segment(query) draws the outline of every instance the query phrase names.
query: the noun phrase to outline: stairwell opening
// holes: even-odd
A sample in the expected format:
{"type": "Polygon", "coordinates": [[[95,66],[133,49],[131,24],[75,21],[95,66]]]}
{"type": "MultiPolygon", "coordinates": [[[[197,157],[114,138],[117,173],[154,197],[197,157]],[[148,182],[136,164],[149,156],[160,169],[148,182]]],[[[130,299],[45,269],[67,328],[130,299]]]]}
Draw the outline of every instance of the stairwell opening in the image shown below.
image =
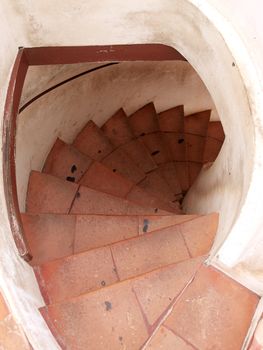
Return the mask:
{"type": "MultiPolygon", "coordinates": [[[[254,81],[243,66],[249,61],[238,40],[234,35],[235,43],[231,40],[226,23],[207,9],[206,15],[192,4],[182,0],[182,3],[187,3],[182,16],[179,12],[176,26],[172,26],[174,19],[167,21],[157,29],[149,27],[151,42],[161,42],[176,47],[196,70],[204,82],[220,115],[226,135],[226,140],[217,160],[212,167],[204,169],[185,199],[185,210],[190,212],[203,213],[213,210],[220,212],[220,222],[215,252],[211,252],[215,262],[219,262],[223,268],[245,284],[254,286],[257,291],[258,284],[251,267],[252,258],[248,264],[243,264],[238,267],[238,263],[248,257],[251,250],[244,252],[260,222],[258,211],[253,211],[256,196],[247,201],[247,195],[251,182],[254,154],[254,120],[258,112],[255,106],[252,93],[245,87],[254,81]],[[247,223],[253,216],[251,234],[247,234],[250,228],[247,223]],[[172,25],[166,30],[167,23],[172,25]],[[220,247],[219,256],[215,255],[220,247]],[[183,31],[179,28],[189,28],[183,31]]],[[[21,181],[19,191],[20,198],[25,197],[28,175],[28,169],[40,169],[57,135],[51,134],[42,126],[42,121],[49,122],[53,115],[60,115],[60,126],[67,125],[69,129],[74,125],[66,122],[61,112],[61,103],[53,104],[54,109],[51,114],[45,113],[39,98],[21,113],[30,111],[34,114],[28,124],[26,118],[20,118],[21,128],[25,130],[24,138],[17,136],[17,171],[21,181]],[[25,154],[19,159],[20,144],[23,144],[24,150],[37,150],[38,156],[25,154]],[[37,139],[35,130],[40,130],[45,139],[50,140],[50,144],[37,139]],[[41,161],[38,154],[42,154],[41,161]]],[[[15,171],[12,167],[14,163],[14,121],[11,117],[16,117],[20,96],[18,91],[21,87],[21,80],[16,82],[16,75],[19,69],[16,65],[13,74],[13,84],[9,92],[9,103],[6,109],[4,153],[5,157],[4,165],[7,170],[4,174],[6,196],[10,217],[11,226],[16,236],[21,255],[30,259],[20,233],[22,228],[16,220],[19,215],[18,202],[15,203],[16,190],[13,191],[15,171]],[[14,104],[10,110],[10,100],[15,95],[14,104]]],[[[22,301],[26,304],[35,316],[42,303],[41,297],[37,293],[31,274],[27,286],[23,285],[22,290],[31,290],[28,294],[21,296],[13,286],[18,280],[6,282],[10,290],[15,290],[14,295],[19,294],[20,299],[16,298],[17,308],[21,310],[20,315],[21,319],[28,320],[22,301]],[[37,298],[33,302],[30,296],[34,294],[37,298]]],[[[33,60],[37,66],[43,57],[46,63],[50,63],[53,56],[53,63],[60,63],[54,59],[61,48],[54,48],[55,55],[45,55],[28,51],[20,69],[21,77],[25,76],[26,69],[29,61],[33,60]]],[[[28,333],[37,345],[38,333],[29,328],[28,333]]],[[[127,38],[124,33],[124,42],[136,42],[137,38],[127,38]]],[[[72,107],[69,99],[67,106],[62,106],[70,112],[72,107]]],[[[80,90],[75,91],[74,98],[86,91],[80,90]]],[[[64,134],[66,141],[70,142],[70,132],[64,134]]],[[[150,38],[140,37],[140,42],[147,42],[150,38]]],[[[97,102],[98,113],[100,103],[104,102],[103,98],[97,102]]],[[[46,329],[40,321],[38,329],[46,329]]],[[[36,81],[41,87],[41,80],[38,75],[36,81]]],[[[131,109],[126,112],[132,114],[135,110],[135,106],[131,109]]],[[[116,60],[108,57],[108,63],[116,60]]],[[[117,109],[110,111],[107,115],[114,113],[117,109]]],[[[136,107],[140,107],[149,100],[142,103],[136,107]]],[[[124,104],[119,102],[118,109],[124,104]]],[[[254,178],[260,173],[255,171],[254,178]]],[[[131,78],[130,87],[134,83],[131,78]]],[[[116,96],[111,96],[113,102],[116,96]]],[[[254,193],[258,191],[255,185],[254,193]]]]}

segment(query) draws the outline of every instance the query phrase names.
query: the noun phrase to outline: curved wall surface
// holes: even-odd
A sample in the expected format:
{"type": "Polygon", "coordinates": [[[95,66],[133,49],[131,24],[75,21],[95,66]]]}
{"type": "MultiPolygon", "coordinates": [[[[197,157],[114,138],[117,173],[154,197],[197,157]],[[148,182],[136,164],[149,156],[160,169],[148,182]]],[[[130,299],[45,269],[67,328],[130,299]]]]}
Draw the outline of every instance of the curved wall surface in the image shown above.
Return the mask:
{"type": "MultiPolygon", "coordinates": [[[[226,1],[212,0],[136,0],[129,2],[103,0],[99,3],[94,1],[70,0],[66,2],[62,0],[39,2],[25,0],[17,2],[2,0],[0,7],[0,28],[3,35],[1,48],[0,77],[2,93],[0,97],[0,109],[3,115],[5,97],[11,68],[19,46],[40,46],[103,45],[145,43],[162,43],[174,47],[183,54],[202,79],[212,97],[223,124],[226,135],[226,141],[215,165],[204,173],[188,195],[186,207],[189,211],[202,212],[214,210],[221,213],[220,233],[217,245],[222,247],[213,258],[213,263],[219,265],[237,279],[258,291],[262,291],[263,282],[262,273],[262,217],[260,204],[263,193],[262,179],[263,175],[262,163],[263,143],[262,122],[263,118],[262,59],[263,40],[259,30],[261,22],[262,5],[259,0],[244,1],[230,0],[226,1]],[[253,8],[251,23],[244,19],[253,8]]],[[[56,349],[57,346],[37,311],[42,302],[31,268],[17,256],[7,218],[2,177],[0,183],[0,215],[1,219],[0,234],[0,284],[12,311],[23,327],[34,349],[56,349]]],[[[46,146],[42,148],[43,155],[48,150],[46,146]]],[[[70,140],[69,135],[64,135],[66,140],[70,140]]]]}

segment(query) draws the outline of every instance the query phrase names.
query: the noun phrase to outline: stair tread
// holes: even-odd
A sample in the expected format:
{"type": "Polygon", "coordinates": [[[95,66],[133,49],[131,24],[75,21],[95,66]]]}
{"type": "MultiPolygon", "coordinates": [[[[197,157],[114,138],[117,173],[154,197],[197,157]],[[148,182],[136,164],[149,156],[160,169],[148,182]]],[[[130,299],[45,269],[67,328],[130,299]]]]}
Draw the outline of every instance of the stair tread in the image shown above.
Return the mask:
{"type": "Polygon", "coordinates": [[[56,176],[65,180],[68,178],[70,178],[72,182],[78,182],[82,176],[86,171],[92,163],[91,159],[70,145],[67,144],[63,141],[58,138],[54,144],[45,162],[42,172],[56,176]]]}
{"type": "Polygon", "coordinates": [[[119,349],[120,345],[129,348],[139,349],[147,339],[150,331],[153,325],[162,315],[170,305],[172,301],[180,294],[200,266],[202,259],[193,259],[149,273],[135,279],[118,283],[95,292],[92,292],[70,300],[66,302],[47,306],[41,309],[42,313],[52,329],[55,336],[70,347],[74,346],[79,349],[85,349],[87,344],[93,349],[119,349]]]}
{"type": "Polygon", "coordinates": [[[112,170],[112,171],[117,172],[127,178],[131,181],[135,183],[137,183],[141,181],[145,176],[145,174],[142,169],[139,168],[131,159],[122,149],[118,148],[108,155],[102,160],[102,163],[112,170]]]}
{"type": "Polygon", "coordinates": [[[208,126],[207,135],[207,136],[218,140],[223,142],[225,138],[224,130],[221,122],[219,121],[210,121],[208,126]]]}
{"type": "Polygon", "coordinates": [[[211,246],[215,233],[214,227],[208,222],[210,218],[205,218],[201,217],[202,224],[206,223],[209,227],[208,231],[209,237],[202,235],[197,249],[195,244],[188,242],[193,234],[191,227],[195,226],[196,219],[179,224],[160,229],[151,234],[146,235],[136,236],[130,239],[106,246],[45,263],[37,269],[41,281],[43,280],[44,288],[48,295],[50,302],[54,303],[94,290],[102,288],[106,285],[112,284],[118,281],[136,277],[137,276],[180,261],[206,254],[211,246]]]}
{"type": "Polygon", "coordinates": [[[49,212],[58,213],[69,213],[71,206],[79,187],[77,184],[63,180],[51,175],[42,173],[35,171],[31,171],[29,180],[27,196],[26,203],[26,212],[37,213],[49,212]]]}
{"type": "Polygon", "coordinates": [[[109,168],[100,162],[94,161],[90,166],[79,182],[81,185],[89,187],[96,190],[100,191],[117,196],[122,198],[126,197],[133,187],[134,183],[120,174],[116,172],[114,172],[109,168]]]}
{"type": "Polygon", "coordinates": [[[158,208],[150,208],[135,204],[128,200],[121,198],[105,193],[94,190],[83,186],[79,186],[78,193],[73,203],[72,207],[70,211],[71,214],[100,214],[123,215],[132,215],[155,214],[159,215],[164,214],[169,214],[165,211],[161,210],[158,208]]]}
{"type": "Polygon", "coordinates": [[[76,148],[81,152],[85,154],[91,158],[99,161],[103,159],[108,155],[114,150],[113,146],[97,125],[91,120],[90,120],[74,140],[73,145],[76,148]]]}
{"type": "Polygon", "coordinates": [[[157,165],[171,161],[171,157],[165,144],[165,141],[161,132],[157,130],[157,132],[149,134],[144,135],[139,137],[138,140],[144,144],[147,149],[157,165]]]}
{"type": "Polygon", "coordinates": [[[127,143],[128,143],[134,139],[135,137],[129,125],[128,121],[127,116],[123,109],[122,108],[119,110],[105,122],[101,129],[115,147],[118,147],[127,143]]]}
{"type": "Polygon", "coordinates": [[[193,134],[202,136],[206,136],[211,113],[211,110],[205,110],[207,111],[203,111],[195,113],[185,117],[184,124],[184,132],[187,134],[193,134]]]}
{"type": "Polygon", "coordinates": [[[138,137],[143,135],[160,131],[159,127],[157,114],[153,103],[152,102],[147,104],[138,110],[136,112],[129,116],[128,120],[132,130],[135,136],[138,137]]]}
{"type": "Polygon", "coordinates": [[[28,189],[26,208],[29,213],[52,213],[65,214],[70,212],[74,214],[117,214],[121,215],[130,214],[161,214],[169,214],[169,213],[158,208],[151,208],[134,203],[126,199],[109,194],[67,181],[58,178],[48,174],[41,173],[36,171],[32,171],[30,177],[28,189]]]}
{"type": "Polygon", "coordinates": [[[203,157],[203,163],[212,162],[214,162],[218,155],[222,147],[222,141],[219,140],[214,138],[208,137],[207,136],[206,141],[203,157]]]}
{"type": "Polygon", "coordinates": [[[164,111],[158,114],[159,126],[161,131],[164,132],[169,132],[183,134],[184,130],[184,106],[180,105],[164,111]]]}
{"type": "Polygon", "coordinates": [[[172,192],[175,197],[173,198],[178,198],[177,194],[178,195],[182,194],[182,190],[179,179],[178,180],[178,175],[175,164],[174,162],[168,162],[170,163],[166,163],[159,165],[158,169],[156,171],[167,183],[172,191],[172,192]]]}
{"type": "Polygon", "coordinates": [[[128,119],[122,108],[113,115],[113,116],[108,119],[101,129],[111,142],[116,148],[120,147],[132,160],[139,168],[145,172],[151,171],[156,168],[156,164],[145,147],[140,141],[136,139],[129,124],[128,119]]]}
{"type": "Polygon", "coordinates": [[[173,202],[175,198],[174,194],[168,184],[165,180],[158,172],[159,171],[153,171],[149,173],[148,173],[146,178],[141,181],[138,185],[140,187],[156,196],[162,200],[166,202],[172,203],[173,202]]]}
{"type": "Polygon", "coordinates": [[[28,214],[26,213],[21,215],[25,234],[33,257],[32,264],[35,265],[63,257],[101,247],[134,237],[147,232],[152,232],[166,227],[175,225],[196,218],[196,215],[147,216],[149,215],[141,216],[85,215],[41,214],[28,214]]]}

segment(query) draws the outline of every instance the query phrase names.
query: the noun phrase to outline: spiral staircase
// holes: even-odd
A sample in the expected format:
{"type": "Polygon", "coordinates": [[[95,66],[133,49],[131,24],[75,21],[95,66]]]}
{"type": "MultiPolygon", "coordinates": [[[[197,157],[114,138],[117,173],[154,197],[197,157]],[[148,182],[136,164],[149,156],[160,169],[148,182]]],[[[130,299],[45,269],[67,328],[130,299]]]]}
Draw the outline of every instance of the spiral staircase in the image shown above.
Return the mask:
{"type": "Polygon", "coordinates": [[[122,108],[109,118],[100,129],[91,119],[77,136],[71,146],[58,138],[46,159],[42,172],[32,171],[29,180],[26,207],[26,213],[22,214],[24,230],[33,257],[32,264],[46,305],[39,310],[62,349],[77,350],[123,349],[206,350],[214,349],[240,350],[258,302],[257,296],[219,271],[205,263],[216,234],[219,219],[217,213],[202,215],[185,215],[182,207],[183,199],[203,168],[211,165],[216,158],[224,141],[224,134],[220,121],[210,121],[210,111],[203,111],[185,117],[183,106],[178,106],[157,114],[153,103],[149,103],[128,117],[122,108]]]}

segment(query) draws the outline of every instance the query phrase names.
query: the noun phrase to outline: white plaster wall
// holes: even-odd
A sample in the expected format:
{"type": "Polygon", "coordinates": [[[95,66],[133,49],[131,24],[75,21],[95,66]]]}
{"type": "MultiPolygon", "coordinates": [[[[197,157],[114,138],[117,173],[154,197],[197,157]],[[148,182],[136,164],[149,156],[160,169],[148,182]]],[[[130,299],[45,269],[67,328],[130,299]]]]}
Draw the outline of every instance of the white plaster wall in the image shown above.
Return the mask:
{"type": "MultiPolygon", "coordinates": [[[[186,115],[208,109],[212,110],[211,120],[218,120],[218,114],[205,86],[189,63],[182,61],[164,62],[124,62],[95,72],[72,81],[45,95],[35,102],[21,113],[18,120],[16,160],[17,168],[17,181],[20,209],[24,212],[28,178],[31,170],[41,170],[47,155],[57,137],[61,138],[66,142],[71,143],[77,134],[91,118],[100,126],[117,110],[122,106],[128,115],[149,102],[153,101],[158,112],[182,104],[184,105],[186,115]]],[[[32,94],[32,86],[37,85],[37,67],[32,67],[35,69],[29,71],[26,81],[24,96],[32,94]],[[26,90],[30,87],[29,94],[26,90]]],[[[44,67],[39,67],[39,76],[45,75],[44,67]]],[[[49,67],[47,73],[52,76],[52,71],[49,67]]],[[[53,72],[57,72],[56,65],[53,72]]]]}
{"type": "MultiPolygon", "coordinates": [[[[206,174],[207,184],[202,179],[189,195],[188,209],[199,210],[203,209],[221,210],[221,237],[224,237],[238,219],[219,255],[219,260],[242,280],[247,276],[249,281],[254,281],[258,289],[262,284],[261,275],[252,270],[255,263],[261,274],[262,258],[257,248],[262,242],[262,218],[260,205],[262,196],[262,131],[263,102],[261,76],[262,78],[262,60],[261,53],[263,46],[262,33],[258,35],[256,44],[252,43],[250,27],[261,28],[262,5],[259,0],[243,1],[239,8],[240,0],[135,0],[131,1],[109,0],[94,1],[78,0],[44,0],[37,1],[25,0],[2,0],[0,4],[0,32],[5,33],[1,37],[0,83],[1,87],[0,108],[2,114],[10,71],[18,46],[73,45],[96,45],[139,43],[162,43],[170,45],[180,51],[198,72],[210,92],[225,129],[227,139],[218,161],[206,174]],[[241,261],[243,265],[239,271],[234,267],[241,261]],[[252,11],[252,18],[244,20],[252,11]],[[228,4],[236,6],[234,12],[228,4]],[[194,201],[198,194],[200,202],[194,201]]],[[[12,310],[23,327],[34,349],[56,349],[56,345],[47,331],[36,311],[41,302],[31,270],[28,266],[15,257],[16,252],[13,244],[6,213],[2,178],[0,178],[1,260],[1,287],[8,300],[12,310]]]]}

